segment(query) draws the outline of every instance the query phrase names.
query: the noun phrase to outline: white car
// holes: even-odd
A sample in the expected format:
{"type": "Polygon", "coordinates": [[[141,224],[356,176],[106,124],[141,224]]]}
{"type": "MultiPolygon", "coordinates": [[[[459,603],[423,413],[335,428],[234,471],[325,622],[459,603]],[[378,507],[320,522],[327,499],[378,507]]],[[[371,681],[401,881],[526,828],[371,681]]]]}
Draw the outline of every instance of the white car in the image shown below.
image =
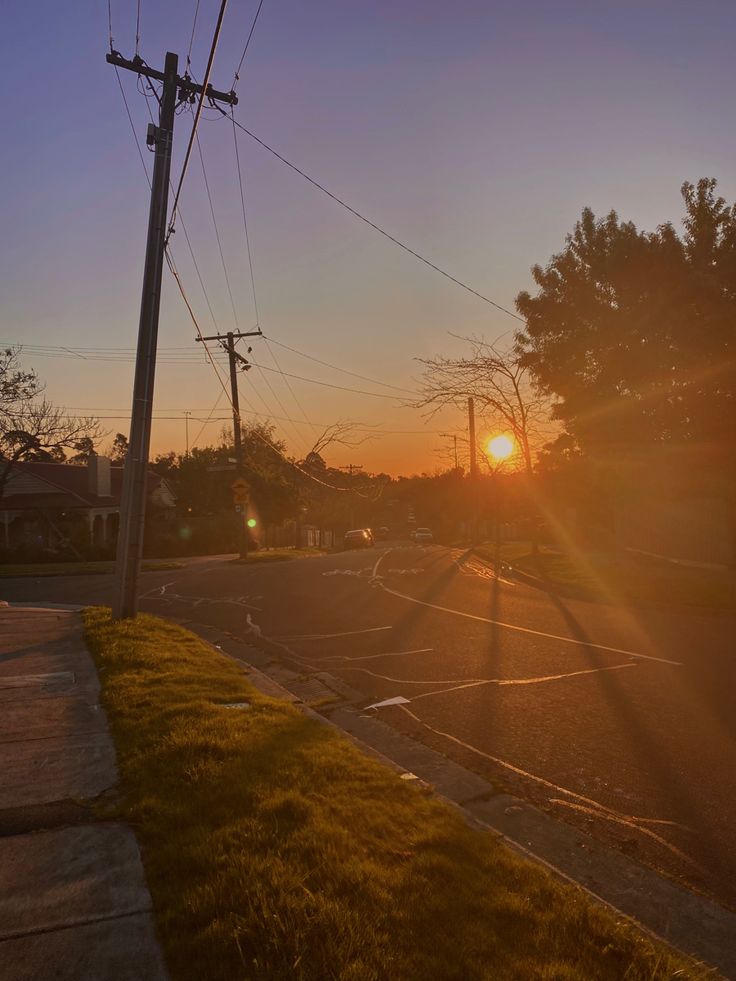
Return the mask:
{"type": "Polygon", "coordinates": [[[414,540],[418,543],[424,544],[433,542],[433,536],[432,531],[428,528],[417,528],[414,534],[414,540]]]}

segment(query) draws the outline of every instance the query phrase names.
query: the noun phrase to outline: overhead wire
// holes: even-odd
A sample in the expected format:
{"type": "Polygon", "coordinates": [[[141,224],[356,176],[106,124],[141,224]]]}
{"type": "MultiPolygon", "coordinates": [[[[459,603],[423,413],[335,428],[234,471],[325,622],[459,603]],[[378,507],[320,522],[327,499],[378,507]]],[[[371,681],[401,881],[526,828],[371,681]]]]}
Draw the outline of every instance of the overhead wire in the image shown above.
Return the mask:
{"type": "Polygon", "coordinates": [[[175,226],[178,204],[183,184],[185,178],[205,99],[222,25],[227,4],[227,0],[221,0],[221,4],[210,50],[200,95],[179,179],[174,197],[168,229],[165,241],[167,245],[175,226]]]}
{"type": "Polygon", "coordinates": [[[194,448],[201,437],[206,427],[212,420],[212,416],[219,406],[222,396],[222,392],[220,391],[217,396],[217,398],[210,411],[206,419],[202,424],[200,429],[191,444],[191,449],[194,448]]]}
{"type": "Polygon", "coordinates": [[[108,0],[107,6],[108,8],[108,19],[109,37],[109,41],[110,51],[113,52],[114,48],[113,34],[112,23],[112,0],[108,0]]]}
{"type": "Polygon", "coordinates": [[[407,395],[415,395],[418,394],[410,390],[363,375],[322,360],[290,346],[273,338],[267,338],[274,344],[300,356],[308,360],[350,376],[400,392],[407,395]]]}
{"type": "MultiPolygon", "coordinates": [[[[216,216],[215,212],[200,139],[197,133],[196,142],[208,201],[222,266],[233,314],[236,330],[240,328],[234,299],[231,287],[216,216]]],[[[261,367],[257,365],[259,373],[282,412],[287,415],[287,411],[261,367]]],[[[266,408],[270,409],[261,392],[253,385],[254,391],[266,408]]],[[[301,442],[302,437],[297,430],[293,430],[296,436],[297,443],[301,442]]]]}
{"type": "Polygon", "coordinates": [[[239,74],[241,70],[259,17],[264,0],[260,0],[250,29],[237,69],[234,74],[234,78],[232,86],[232,90],[234,91],[239,80],[240,76],[239,74]]]}
{"type": "MultiPolygon", "coordinates": [[[[250,237],[248,227],[243,176],[240,159],[236,127],[233,112],[233,108],[231,105],[231,118],[236,165],[240,196],[245,240],[256,322],[256,328],[261,331],[260,317],[256,289],[250,237]]],[[[277,358],[270,345],[268,339],[263,336],[270,356],[287,387],[298,409],[306,421],[312,428],[318,439],[320,434],[318,428],[309,420],[302,404],[298,398],[290,382],[283,373],[277,358]]]]}
{"type": "Polygon", "coordinates": [[[141,0],[137,0],[136,21],[135,51],[136,56],[140,55],[139,54],[140,30],[140,22],[141,0]]]}
{"type": "MultiPolygon", "coordinates": [[[[168,249],[165,253],[168,264],[178,286],[188,311],[214,370],[224,394],[234,411],[235,411],[231,395],[222,379],[215,362],[204,339],[194,311],[187,297],[182,283],[168,249]]],[[[274,444],[264,436],[257,428],[253,428],[250,432],[268,446],[289,465],[313,481],[333,490],[347,492],[352,491],[362,496],[359,488],[340,487],[323,481],[288,457],[274,444]]]]}
{"type": "MultiPolygon", "coordinates": [[[[461,288],[502,312],[525,324],[524,318],[478,291],[454,276],[394,236],[379,225],[358,211],[290,161],[241,123],[235,120],[235,125],[243,131],[257,143],[287,166],[346,210],[400,248],[417,259],[421,262],[461,288]]],[[[227,115],[219,106],[218,110],[222,115],[227,115]]]]}
{"type": "Polygon", "coordinates": [[[200,161],[205,188],[219,253],[234,320],[235,329],[239,331],[239,323],[233,295],[222,246],[222,243],[215,213],[200,140],[197,133],[195,139],[200,161]]]}
{"type": "Polygon", "coordinates": [[[196,0],[196,3],[191,33],[189,45],[186,60],[186,69],[189,70],[191,63],[191,56],[194,40],[199,9],[200,4],[200,0],[196,0]]]}

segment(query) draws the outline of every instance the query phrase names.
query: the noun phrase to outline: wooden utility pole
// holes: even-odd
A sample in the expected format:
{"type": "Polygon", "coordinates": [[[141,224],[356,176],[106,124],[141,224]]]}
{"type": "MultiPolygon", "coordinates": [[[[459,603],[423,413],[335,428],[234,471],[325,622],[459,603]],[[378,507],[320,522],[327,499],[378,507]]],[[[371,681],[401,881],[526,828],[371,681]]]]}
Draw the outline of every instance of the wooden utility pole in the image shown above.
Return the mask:
{"type": "Polygon", "coordinates": [[[185,457],[188,458],[189,456],[189,418],[191,414],[191,410],[185,410],[184,414],[185,420],[185,457]]]}
{"type": "MultiPolygon", "coordinates": [[[[178,74],[178,56],[170,51],[166,54],[164,72],[149,68],[138,56],[129,61],[114,50],[105,57],[109,64],[164,83],[160,100],[159,126],[148,125],[147,144],[155,148],[138,338],[129,445],[124,471],[116,561],[113,614],[117,619],[133,617],[137,614],[137,586],[142,553],[146,503],[146,489],[151,428],[161,285],[166,239],[166,230],[174,122],[178,101],[186,101],[203,92],[203,87],[178,74]]],[[[221,93],[207,85],[206,96],[235,106],[238,98],[232,93],[221,93]]]]}
{"type": "Polygon", "coordinates": [[[468,428],[470,455],[471,508],[471,541],[476,542],[478,535],[478,499],[479,493],[476,448],[476,440],[474,406],[474,397],[468,397],[468,428]]]}
{"type": "MultiPolygon", "coordinates": [[[[244,464],[242,444],[242,426],[239,405],[239,396],[237,378],[237,366],[246,371],[251,367],[249,360],[235,350],[235,341],[245,337],[261,336],[261,331],[247,332],[230,332],[223,335],[196,338],[197,342],[217,341],[228,354],[233,418],[233,436],[234,440],[236,484],[240,488],[244,487],[244,464]]],[[[238,516],[238,549],[240,559],[245,560],[248,554],[248,517],[247,492],[238,493],[234,485],[236,501],[234,505],[238,516]]]]}
{"type": "MultiPolygon", "coordinates": [[[[349,475],[349,483],[352,491],[352,479],[355,471],[359,471],[363,469],[363,465],[359,464],[349,464],[340,467],[337,469],[347,470],[349,475]]],[[[356,520],[355,515],[355,505],[351,495],[350,516],[351,527],[355,527],[356,520]]]]}
{"type": "Polygon", "coordinates": [[[477,478],[476,442],[475,431],[474,402],[473,397],[468,397],[468,430],[470,449],[470,475],[472,479],[477,478]]]}

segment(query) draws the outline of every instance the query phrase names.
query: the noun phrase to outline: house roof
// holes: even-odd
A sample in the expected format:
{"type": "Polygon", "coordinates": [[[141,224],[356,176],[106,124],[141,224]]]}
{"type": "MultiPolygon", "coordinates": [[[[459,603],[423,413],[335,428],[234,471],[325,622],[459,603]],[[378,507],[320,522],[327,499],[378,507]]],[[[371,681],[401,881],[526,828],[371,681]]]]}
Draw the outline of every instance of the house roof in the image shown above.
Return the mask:
{"type": "MultiPolygon", "coordinates": [[[[6,493],[13,487],[6,485],[6,491],[0,498],[0,510],[13,510],[36,509],[40,507],[68,508],[116,507],[120,504],[123,474],[123,466],[110,467],[111,496],[100,496],[89,490],[89,473],[88,466],[59,463],[35,462],[25,462],[14,465],[11,479],[25,476],[33,479],[34,486],[40,483],[45,487],[24,492],[6,493]]],[[[150,469],[147,473],[147,489],[149,494],[165,480],[150,469]]]]}

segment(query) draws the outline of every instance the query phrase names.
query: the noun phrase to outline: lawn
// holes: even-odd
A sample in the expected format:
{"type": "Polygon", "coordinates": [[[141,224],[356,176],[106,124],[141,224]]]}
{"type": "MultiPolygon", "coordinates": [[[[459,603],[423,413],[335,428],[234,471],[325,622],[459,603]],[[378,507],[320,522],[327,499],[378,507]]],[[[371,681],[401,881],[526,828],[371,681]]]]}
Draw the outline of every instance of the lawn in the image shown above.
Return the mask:
{"type": "MultiPolygon", "coordinates": [[[[76,561],[78,562],[34,563],[12,563],[0,565],[0,578],[64,576],[79,575],[110,574],[114,572],[115,561],[76,561]]],[[[175,560],[163,560],[159,561],[143,561],[142,566],[142,571],[164,571],[183,568],[183,563],[175,560]]]]}
{"type": "Polygon", "coordinates": [[[510,542],[499,545],[498,553],[494,544],[488,543],[477,547],[478,554],[494,562],[497,557],[515,568],[543,580],[549,585],[585,598],[628,605],[653,605],[680,608],[698,608],[726,612],[736,611],[736,576],[732,571],[713,568],[695,568],[653,556],[628,551],[608,552],[581,551],[577,553],[553,550],[542,547],[538,555],[533,555],[529,542],[510,542]]]}
{"type": "Polygon", "coordinates": [[[106,609],[85,612],[87,640],[99,668],[104,702],[117,748],[121,782],[120,813],[138,832],[160,935],[173,981],[280,979],[292,981],[446,981],[477,979],[564,979],[568,981],[713,977],[666,949],[573,888],[513,854],[490,835],[468,828],[457,812],[364,755],[331,728],[308,717],[291,705],[262,696],[250,685],[240,666],[185,630],[150,616],[113,624],[106,609]]]}

